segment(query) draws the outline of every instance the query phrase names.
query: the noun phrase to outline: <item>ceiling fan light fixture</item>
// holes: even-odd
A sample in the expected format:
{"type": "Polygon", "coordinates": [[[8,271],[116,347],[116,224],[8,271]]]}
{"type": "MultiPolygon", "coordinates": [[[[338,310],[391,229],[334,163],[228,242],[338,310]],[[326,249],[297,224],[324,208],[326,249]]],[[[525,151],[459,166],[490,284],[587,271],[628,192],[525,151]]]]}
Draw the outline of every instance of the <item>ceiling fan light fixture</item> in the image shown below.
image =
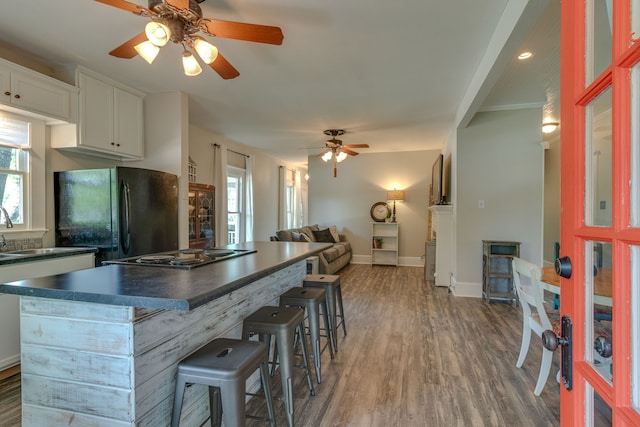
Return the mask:
{"type": "Polygon", "coordinates": [[[193,46],[196,51],[204,63],[211,64],[217,58],[218,54],[218,49],[213,45],[209,43],[200,37],[196,37],[193,42],[193,46]]]}
{"type": "Polygon", "coordinates": [[[151,64],[157,56],[159,52],[160,48],[148,40],[135,46],[134,47],[140,57],[141,56],[147,63],[151,64]]]}
{"type": "Polygon", "coordinates": [[[156,21],[150,21],[145,27],[145,33],[149,41],[158,47],[162,47],[167,44],[171,37],[171,32],[168,26],[163,23],[156,21]]]}
{"type": "Polygon", "coordinates": [[[182,59],[183,63],[183,67],[185,75],[190,76],[195,76],[199,75],[202,71],[202,69],[198,63],[196,58],[189,51],[185,50],[183,53],[183,57],[182,59]]]}
{"type": "Polygon", "coordinates": [[[337,154],[336,159],[337,162],[341,162],[347,158],[347,153],[341,151],[337,154]]]}
{"type": "Polygon", "coordinates": [[[332,152],[330,151],[328,151],[324,153],[321,158],[322,158],[323,161],[328,162],[332,157],[332,152]]]}

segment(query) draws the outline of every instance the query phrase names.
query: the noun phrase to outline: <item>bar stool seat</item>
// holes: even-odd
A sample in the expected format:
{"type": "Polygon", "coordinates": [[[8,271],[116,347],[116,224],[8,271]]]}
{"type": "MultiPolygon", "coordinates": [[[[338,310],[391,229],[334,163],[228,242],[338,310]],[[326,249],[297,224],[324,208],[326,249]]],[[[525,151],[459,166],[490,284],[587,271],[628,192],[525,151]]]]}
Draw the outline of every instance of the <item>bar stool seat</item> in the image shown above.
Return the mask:
{"type": "Polygon", "coordinates": [[[333,351],[338,352],[337,331],[339,326],[342,325],[344,336],[348,335],[347,334],[341,290],[340,277],[336,275],[318,274],[320,275],[308,275],[303,281],[303,287],[325,288],[330,322],[331,322],[331,334],[333,341],[333,351]],[[337,318],[340,318],[340,322],[338,322],[337,318]]]}
{"type": "Polygon", "coordinates": [[[294,287],[282,294],[279,299],[280,306],[290,306],[303,308],[307,314],[309,326],[309,332],[313,349],[313,356],[316,374],[317,384],[321,384],[321,354],[323,349],[320,345],[320,326],[319,317],[320,308],[322,308],[327,341],[325,348],[328,347],[332,360],[334,356],[332,342],[330,331],[330,324],[326,300],[326,292],[323,288],[301,287],[294,287]]]}
{"type": "Polygon", "coordinates": [[[262,386],[265,396],[270,423],[272,427],[276,425],[267,366],[268,362],[268,348],[265,343],[224,338],[214,340],[181,361],[178,366],[171,426],[175,427],[179,426],[185,388],[192,384],[199,384],[209,386],[209,392],[211,419],[211,426],[219,426],[222,418],[225,426],[245,426],[245,415],[246,381],[256,370],[260,371],[262,386]]]}
{"type": "Polygon", "coordinates": [[[265,343],[269,348],[272,335],[275,339],[277,351],[280,359],[280,374],[288,425],[293,427],[294,413],[293,390],[294,346],[296,330],[301,339],[304,366],[311,395],[315,395],[309,367],[309,359],[306,342],[304,338],[304,311],[298,307],[284,307],[266,306],[259,309],[244,319],[242,335],[244,340],[248,340],[251,335],[258,334],[260,341],[265,343]]]}

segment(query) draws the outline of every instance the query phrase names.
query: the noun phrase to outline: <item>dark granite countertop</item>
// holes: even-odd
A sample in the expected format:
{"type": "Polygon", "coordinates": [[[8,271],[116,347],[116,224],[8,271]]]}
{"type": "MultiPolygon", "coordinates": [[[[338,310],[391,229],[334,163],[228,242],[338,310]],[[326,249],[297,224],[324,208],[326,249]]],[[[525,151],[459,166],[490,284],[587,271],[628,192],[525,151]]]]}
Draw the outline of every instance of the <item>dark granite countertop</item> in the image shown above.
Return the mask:
{"type": "Polygon", "coordinates": [[[115,305],[188,311],[297,262],[320,252],[331,245],[326,243],[279,242],[250,242],[226,247],[229,248],[257,250],[255,253],[187,270],[138,265],[109,265],[52,276],[0,284],[0,293],[115,305]]]}
{"type": "Polygon", "coordinates": [[[41,248],[21,250],[5,252],[0,252],[0,266],[16,264],[27,262],[40,261],[49,259],[93,253],[97,252],[98,249],[94,247],[57,247],[53,248],[41,248]]]}

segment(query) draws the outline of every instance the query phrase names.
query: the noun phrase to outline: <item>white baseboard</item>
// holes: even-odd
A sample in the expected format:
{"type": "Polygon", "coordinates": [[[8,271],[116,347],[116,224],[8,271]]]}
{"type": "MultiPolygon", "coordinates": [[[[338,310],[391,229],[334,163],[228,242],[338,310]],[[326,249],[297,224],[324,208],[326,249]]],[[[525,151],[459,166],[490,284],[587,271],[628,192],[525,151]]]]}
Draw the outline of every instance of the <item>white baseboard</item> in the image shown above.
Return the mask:
{"type": "Polygon", "coordinates": [[[3,370],[10,368],[13,366],[18,365],[20,362],[20,354],[16,354],[16,355],[0,360],[0,371],[3,370]]]}
{"type": "MultiPolygon", "coordinates": [[[[420,267],[424,267],[424,260],[420,257],[399,257],[398,262],[400,267],[401,266],[420,267]]],[[[350,264],[371,264],[371,255],[353,255],[350,264]]]]}
{"type": "Polygon", "coordinates": [[[352,258],[350,262],[352,264],[371,264],[371,256],[369,255],[352,255],[352,258]]]}
{"type": "Polygon", "coordinates": [[[482,283],[458,282],[452,277],[452,283],[450,287],[451,291],[454,296],[461,297],[465,297],[482,298],[482,283]]]}

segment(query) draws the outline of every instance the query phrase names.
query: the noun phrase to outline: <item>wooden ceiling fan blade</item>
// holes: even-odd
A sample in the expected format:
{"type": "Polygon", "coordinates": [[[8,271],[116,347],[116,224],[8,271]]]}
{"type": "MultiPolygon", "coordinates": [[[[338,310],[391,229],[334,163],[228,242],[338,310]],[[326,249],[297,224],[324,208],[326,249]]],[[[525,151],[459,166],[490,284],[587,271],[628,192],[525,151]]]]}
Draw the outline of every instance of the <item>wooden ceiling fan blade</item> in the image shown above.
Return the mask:
{"type": "Polygon", "coordinates": [[[354,148],[369,148],[369,145],[367,144],[346,144],[348,145],[343,145],[343,147],[354,148]]]}
{"type": "Polygon", "coordinates": [[[124,0],[95,0],[95,1],[114,7],[130,12],[136,13],[140,13],[141,7],[135,4],[128,2],[124,0]]]}
{"type": "Polygon", "coordinates": [[[210,19],[206,24],[207,30],[213,35],[218,37],[277,45],[281,45],[283,40],[283,34],[279,27],[260,25],[210,19]]]}
{"type": "Polygon", "coordinates": [[[146,32],[142,32],[116,48],[109,52],[109,55],[120,58],[126,59],[130,59],[138,55],[137,51],[135,50],[135,46],[147,40],[146,32]]]}
{"type": "Polygon", "coordinates": [[[343,146],[340,150],[342,152],[344,152],[352,156],[355,156],[359,154],[360,153],[351,150],[343,146]]]}
{"type": "Polygon", "coordinates": [[[215,71],[224,79],[232,79],[240,75],[238,70],[233,67],[227,60],[227,59],[222,56],[219,52],[217,57],[209,66],[215,71]]]}
{"type": "Polygon", "coordinates": [[[179,9],[189,9],[189,0],[165,0],[165,2],[179,9]]]}

